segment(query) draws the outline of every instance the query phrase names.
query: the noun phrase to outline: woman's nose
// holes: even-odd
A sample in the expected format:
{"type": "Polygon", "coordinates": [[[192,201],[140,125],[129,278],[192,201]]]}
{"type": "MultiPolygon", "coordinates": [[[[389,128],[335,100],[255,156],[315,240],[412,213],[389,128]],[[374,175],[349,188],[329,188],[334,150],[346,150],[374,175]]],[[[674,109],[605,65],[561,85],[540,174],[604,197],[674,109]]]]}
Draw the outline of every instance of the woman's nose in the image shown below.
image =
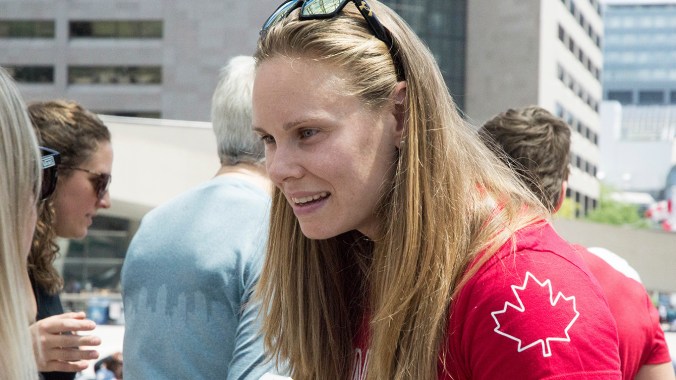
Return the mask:
{"type": "Polygon", "coordinates": [[[272,152],[266,152],[266,166],[268,174],[273,183],[279,185],[290,180],[302,177],[303,169],[297,154],[293,150],[292,148],[280,147],[279,146],[272,152]]]}
{"type": "Polygon", "coordinates": [[[106,209],[111,207],[111,203],[110,192],[107,190],[102,198],[98,200],[97,205],[100,208],[104,208],[106,209]]]}

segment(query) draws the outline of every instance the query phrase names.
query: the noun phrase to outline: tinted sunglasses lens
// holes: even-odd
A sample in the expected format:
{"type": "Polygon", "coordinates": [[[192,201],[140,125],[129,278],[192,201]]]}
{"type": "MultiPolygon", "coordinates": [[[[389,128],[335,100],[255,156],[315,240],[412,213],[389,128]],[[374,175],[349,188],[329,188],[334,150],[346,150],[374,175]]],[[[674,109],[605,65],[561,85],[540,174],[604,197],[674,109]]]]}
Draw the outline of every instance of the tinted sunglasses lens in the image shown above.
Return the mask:
{"type": "Polygon", "coordinates": [[[96,189],[98,198],[103,199],[108,190],[112,178],[110,175],[106,174],[101,174],[97,179],[96,189]]]}
{"type": "Polygon", "coordinates": [[[302,2],[302,0],[290,0],[279,7],[266,21],[263,25],[261,32],[265,32],[268,28],[275,24],[280,20],[288,16],[289,13],[298,6],[298,4],[302,2]]]}
{"type": "Polygon", "coordinates": [[[57,171],[55,166],[43,170],[43,178],[41,188],[41,194],[40,199],[43,200],[47,198],[52,195],[56,187],[57,171]]]}
{"type": "Polygon", "coordinates": [[[43,178],[41,186],[40,199],[43,200],[49,197],[54,191],[56,187],[58,170],[57,169],[60,159],[59,153],[48,148],[40,147],[42,155],[41,161],[43,178]]]}
{"type": "Polygon", "coordinates": [[[301,12],[302,17],[308,17],[322,15],[330,15],[336,12],[336,11],[346,0],[308,0],[304,2],[301,12]]]}

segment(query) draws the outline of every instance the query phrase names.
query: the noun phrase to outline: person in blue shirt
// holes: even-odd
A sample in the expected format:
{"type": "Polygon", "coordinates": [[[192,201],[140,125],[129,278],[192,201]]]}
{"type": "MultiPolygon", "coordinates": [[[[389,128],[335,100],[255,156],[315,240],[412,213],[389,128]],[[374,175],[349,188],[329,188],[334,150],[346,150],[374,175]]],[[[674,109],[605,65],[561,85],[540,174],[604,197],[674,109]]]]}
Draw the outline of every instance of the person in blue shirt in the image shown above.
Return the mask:
{"type": "Polygon", "coordinates": [[[240,56],[232,59],[223,71],[212,100],[212,119],[217,141],[221,167],[214,178],[149,212],[144,218],[129,247],[122,271],[122,291],[125,310],[124,362],[124,379],[258,379],[273,366],[266,360],[257,322],[258,304],[250,299],[262,266],[267,236],[271,187],[263,165],[264,152],[261,142],[251,130],[251,98],[255,66],[253,58],[240,56]]]}

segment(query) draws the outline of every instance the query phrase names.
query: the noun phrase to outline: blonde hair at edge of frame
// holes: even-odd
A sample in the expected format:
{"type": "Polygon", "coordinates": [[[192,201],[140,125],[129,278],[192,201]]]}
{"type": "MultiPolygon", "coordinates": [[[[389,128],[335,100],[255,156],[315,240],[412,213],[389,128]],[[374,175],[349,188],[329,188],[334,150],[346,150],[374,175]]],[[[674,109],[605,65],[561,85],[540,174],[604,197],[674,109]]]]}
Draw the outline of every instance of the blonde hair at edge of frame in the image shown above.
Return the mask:
{"type": "MultiPolygon", "coordinates": [[[[352,339],[364,310],[369,309],[371,338],[368,360],[368,379],[431,379],[437,377],[437,366],[444,343],[451,299],[479,265],[464,275],[470,261],[483,249],[491,253],[508,240],[514,231],[543,217],[546,211],[528,189],[484,145],[458,114],[434,59],[427,48],[398,15],[385,6],[369,0],[372,10],[392,33],[407,87],[405,139],[393,179],[379,206],[382,236],[373,242],[365,242],[354,233],[319,241],[304,237],[291,208],[278,188],[273,198],[270,233],[266,262],[260,279],[258,293],[268,314],[263,325],[266,345],[278,361],[289,361],[293,379],[343,379],[351,377],[353,355],[352,339]]],[[[361,98],[370,107],[384,106],[399,80],[386,44],[375,38],[352,3],[348,3],[339,17],[323,20],[298,21],[296,12],[269,29],[259,42],[256,57],[258,64],[277,56],[297,57],[313,59],[343,71],[349,82],[347,91],[361,98]]],[[[488,258],[488,254],[481,257],[480,265],[488,258]]]]}
{"type": "Polygon", "coordinates": [[[29,214],[29,207],[35,207],[31,195],[37,198],[41,179],[40,157],[37,148],[37,141],[29,121],[25,106],[16,87],[8,73],[0,67],[0,179],[0,259],[0,346],[2,350],[0,357],[0,379],[5,380],[37,379],[38,374],[29,331],[29,317],[27,311],[32,294],[27,277],[27,265],[21,243],[25,237],[29,214]]]}

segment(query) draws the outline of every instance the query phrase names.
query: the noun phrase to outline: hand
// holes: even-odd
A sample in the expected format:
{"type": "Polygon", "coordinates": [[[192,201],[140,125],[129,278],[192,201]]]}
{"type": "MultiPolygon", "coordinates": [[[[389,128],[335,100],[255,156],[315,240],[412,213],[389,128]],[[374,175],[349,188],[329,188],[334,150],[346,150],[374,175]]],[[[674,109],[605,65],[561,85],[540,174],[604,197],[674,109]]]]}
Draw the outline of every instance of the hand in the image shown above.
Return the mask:
{"type": "Polygon", "coordinates": [[[30,326],[34,349],[39,371],[44,372],[58,371],[67,372],[76,372],[88,368],[88,360],[97,359],[100,354],[95,350],[81,350],[80,346],[98,346],[101,342],[100,338],[95,336],[81,336],[76,333],[80,331],[93,331],[97,325],[92,321],[87,319],[84,312],[70,312],[46,318],[35,323],[30,326]]]}

